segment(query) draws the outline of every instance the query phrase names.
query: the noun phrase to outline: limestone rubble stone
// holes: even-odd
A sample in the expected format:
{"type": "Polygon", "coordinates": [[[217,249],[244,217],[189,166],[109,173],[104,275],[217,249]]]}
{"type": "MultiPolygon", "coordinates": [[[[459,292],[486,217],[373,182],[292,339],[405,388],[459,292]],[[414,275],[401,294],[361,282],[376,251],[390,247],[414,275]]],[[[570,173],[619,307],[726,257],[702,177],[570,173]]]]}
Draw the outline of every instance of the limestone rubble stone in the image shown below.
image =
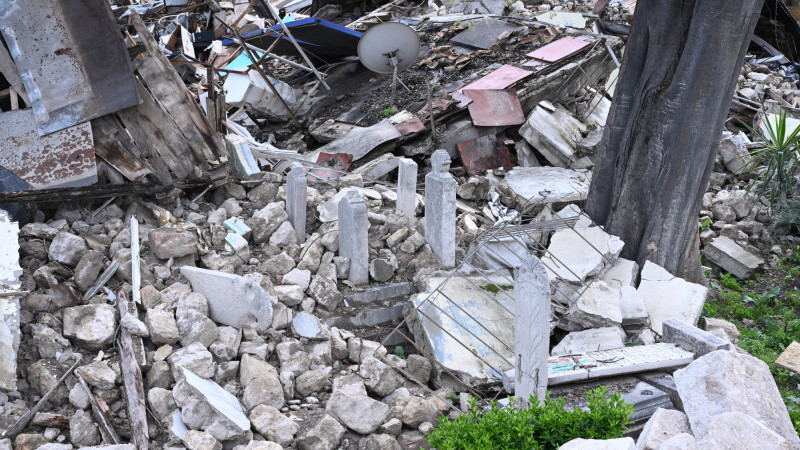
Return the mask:
{"type": "Polygon", "coordinates": [[[707,425],[706,432],[703,438],[697,441],[697,446],[704,450],[746,449],[775,450],[788,450],[796,447],[791,446],[786,438],[776,433],[765,424],[744,413],[736,411],[730,411],[711,417],[707,425]]]}
{"type": "Polygon", "coordinates": [[[658,450],[662,443],[674,436],[683,433],[691,433],[688,419],[686,415],[680,411],[658,408],[647,422],[644,427],[636,443],[637,450],[658,450]]]}
{"type": "Polygon", "coordinates": [[[740,412],[750,416],[785,438],[793,450],[800,449],[800,439],[795,431],[772,375],[767,365],[756,357],[725,350],[718,350],[705,355],[697,359],[688,366],[673,373],[674,381],[690,423],[693,434],[700,443],[709,432],[714,416],[728,412],[740,412]]]}

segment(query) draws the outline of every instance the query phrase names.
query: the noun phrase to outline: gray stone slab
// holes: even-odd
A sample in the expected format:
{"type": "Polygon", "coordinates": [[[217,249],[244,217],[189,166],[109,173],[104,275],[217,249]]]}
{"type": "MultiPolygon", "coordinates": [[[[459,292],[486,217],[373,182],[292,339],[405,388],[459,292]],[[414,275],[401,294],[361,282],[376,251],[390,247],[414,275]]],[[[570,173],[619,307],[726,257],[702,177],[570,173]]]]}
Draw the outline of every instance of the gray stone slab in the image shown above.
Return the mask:
{"type": "Polygon", "coordinates": [[[705,286],[688,282],[671,274],[665,269],[647,260],[641,274],[641,280],[637,290],[644,300],[652,328],[657,333],[662,333],[662,324],[665,319],[675,318],[687,323],[696,324],[702,311],[708,290],[705,286]]]}
{"type": "Polygon", "coordinates": [[[409,295],[417,292],[415,285],[410,282],[401,282],[399,283],[393,283],[380,286],[370,287],[360,292],[353,292],[347,295],[347,299],[351,304],[362,305],[397,297],[409,295]]]}
{"type": "Polygon", "coordinates": [[[191,283],[193,291],[203,294],[208,299],[209,317],[216,322],[239,328],[251,328],[260,333],[266,332],[271,326],[273,317],[272,301],[278,302],[276,298],[272,298],[260,285],[251,279],[228,273],[188,266],[184,266],[179,270],[191,283]]]}
{"type": "Polygon", "coordinates": [[[541,204],[564,202],[575,202],[585,200],[588,195],[591,178],[584,172],[556,167],[517,167],[508,172],[504,181],[516,197],[516,202],[523,205],[528,203],[541,204]]]}
{"type": "Polygon", "coordinates": [[[504,33],[512,33],[523,28],[509,23],[502,20],[487,17],[477,20],[469,21],[469,27],[449,40],[452,43],[479,49],[489,49],[498,42],[498,38],[504,33]]]}
{"type": "Polygon", "coordinates": [[[335,326],[341,329],[353,329],[357,328],[377,326],[389,323],[402,318],[406,302],[402,302],[392,306],[372,309],[360,312],[352,316],[343,317],[345,316],[332,317],[326,320],[326,324],[330,326],[335,326]]]}
{"type": "Polygon", "coordinates": [[[396,212],[403,216],[413,219],[415,215],[417,196],[416,191],[417,181],[418,165],[412,159],[406,158],[398,158],[398,184],[397,191],[396,212]]]}
{"type": "Polygon", "coordinates": [[[576,158],[576,149],[579,142],[583,139],[583,135],[586,131],[586,126],[570,112],[559,105],[553,113],[538,105],[529,116],[519,130],[521,136],[554,166],[559,167],[568,167],[576,158]]]}
{"type": "Polygon", "coordinates": [[[696,327],[675,319],[670,318],[663,321],[662,326],[662,330],[663,342],[673,343],[688,351],[695,353],[695,357],[699,357],[711,352],[718,350],[731,350],[731,344],[712,334],[696,327]]]}
{"type": "Polygon", "coordinates": [[[764,260],[746,250],[729,238],[725,236],[718,236],[705,245],[703,252],[706,258],[713,263],[740,279],[745,279],[750,277],[760,265],[764,264],[764,260]]]}

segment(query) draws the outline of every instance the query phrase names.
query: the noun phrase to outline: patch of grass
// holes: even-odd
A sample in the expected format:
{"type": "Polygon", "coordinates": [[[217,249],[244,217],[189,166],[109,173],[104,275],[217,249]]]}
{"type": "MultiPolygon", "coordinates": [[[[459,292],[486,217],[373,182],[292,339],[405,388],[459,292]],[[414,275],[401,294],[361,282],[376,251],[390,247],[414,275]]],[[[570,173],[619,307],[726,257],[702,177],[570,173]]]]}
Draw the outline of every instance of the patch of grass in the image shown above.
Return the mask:
{"type": "Polygon", "coordinates": [[[532,396],[530,400],[531,407],[522,410],[514,407],[499,408],[493,401],[489,410],[483,411],[479,409],[474,399],[470,402],[471,409],[453,420],[443,417],[427,437],[432,447],[442,450],[473,449],[556,449],[561,445],[575,438],[608,439],[620,437],[630,422],[627,417],[633,412],[632,406],[624,402],[619,393],[609,396],[604,386],[587,392],[588,410],[578,408],[570,411],[564,409],[565,399],[551,400],[548,393],[543,405],[539,406],[538,398],[532,396]]]}
{"type": "Polygon", "coordinates": [[[481,286],[481,289],[494,294],[498,293],[501,290],[507,291],[513,289],[513,285],[500,285],[500,286],[493,284],[486,284],[488,285],[481,286]]]}
{"type": "Polygon", "coordinates": [[[394,107],[388,107],[381,110],[380,115],[383,117],[390,117],[398,113],[398,109],[394,107]]]}
{"type": "Polygon", "coordinates": [[[709,283],[718,293],[716,298],[707,302],[704,307],[703,316],[723,318],[736,324],[740,331],[739,345],[752,355],[762,360],[769,366],[784,400],[796,430],[800,434],[800,398],[797,394],[798,374],[777,369],[773,363],[792,341],[800,341],[800,275],[800,247],[796,247],[791,256],[781,260],[775,269],[764,270],[761,276],[742,281],[738,281],[727,273],[718,277],[710,273],[709,283]]]}

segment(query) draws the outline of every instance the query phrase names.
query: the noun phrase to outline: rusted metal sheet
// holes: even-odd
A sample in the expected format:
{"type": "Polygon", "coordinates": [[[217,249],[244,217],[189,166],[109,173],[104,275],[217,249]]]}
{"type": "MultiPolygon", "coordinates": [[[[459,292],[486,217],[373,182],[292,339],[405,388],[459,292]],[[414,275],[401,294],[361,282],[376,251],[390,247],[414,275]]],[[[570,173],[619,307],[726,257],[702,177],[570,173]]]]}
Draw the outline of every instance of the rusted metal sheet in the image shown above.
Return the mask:
{"type": "Polygon", "coordinates": [[[469,112],[474,125],[479,126],[496,126],[519,125],[525,122],[525,116],[518,98],[515,89],[501,90],[468,90],[464,89],[463,94],[473,100],[469,105],[469,112]]]}
{"type": "Polygon", "coordinates": [[[508,65],[504,65],[494,71],[463,87],[462,90],[493,89],[504,89],[525,78],[533,74],[533,72],[508,65]]]}
{"type": "Polygon", "coordinates": [[[495,136],[484,136],[468,141],[462,142],[457,144],[457,149],[468,174],[472,176],[484,173],[488,169],[504,168],[509,171],[513,166],[509,150],[506,146],[501,144],[497,141],[495,136]]]}
{"type": "Polygon", "coordinates": [[[593,42],[568,36],[557,40],[527,54],[526,56],[539,60],[551,63],[557,62],[575,54],[592,44],[593,42]]]}
{"type": "Polygon", "coordinates": [[[333,178],[338,178],[345,174],[350,165],[350,155],[343,153],[331,154],[329,153],[321,152],[318,156],[316,164],[330,168],[331,169],[317,168],[310,170],[310,173],[324,179],[333,178]]]}
{"type": "Polygon", "coordinates": [[[32,105],[38,133],[43,135],[67,128],[89,120],[139,103],[127,52],[107,1],[103,0],[62,1],[56,0],[40,0],[33,2],[18,0],[0,0],[0,28],[32,105]]]}
{"type": "Polygon", "coordinates": [[[15,174],[36,189],[63,187],[87,186],[97,182],[97,175],[91,125],[87,122],[44,136],[38,136],[33,110],[28,109],[0,113],[0,165],[15,174]]]}
{"type": "Polygon", "coordinates": [[[421,121],[418,116],[412,114],[404,111],[389,119],[402,136],[406,136],[415,133],[419,132],[425,129],[425,125],[421,121]]]}

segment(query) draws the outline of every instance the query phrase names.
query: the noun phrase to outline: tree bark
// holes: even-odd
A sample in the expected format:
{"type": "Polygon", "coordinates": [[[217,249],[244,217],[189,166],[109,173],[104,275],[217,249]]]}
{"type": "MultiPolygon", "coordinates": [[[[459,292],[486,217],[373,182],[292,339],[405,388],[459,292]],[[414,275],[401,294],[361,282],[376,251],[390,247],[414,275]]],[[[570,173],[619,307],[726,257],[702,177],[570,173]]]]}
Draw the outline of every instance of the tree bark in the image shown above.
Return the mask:
{"type": "Polygon", "coordinates": [[[585,209],[592,219],[626,242],[622,256],[636,261],[641,267],[647,259],[659,264],[675,275],[697,280],[700,256],[692,242],[698,226],[697,215],[712,171],[717,147],[743,61],[764,0],[640,0],[637,5],[616,91],[603,137],[585,209]]]}

